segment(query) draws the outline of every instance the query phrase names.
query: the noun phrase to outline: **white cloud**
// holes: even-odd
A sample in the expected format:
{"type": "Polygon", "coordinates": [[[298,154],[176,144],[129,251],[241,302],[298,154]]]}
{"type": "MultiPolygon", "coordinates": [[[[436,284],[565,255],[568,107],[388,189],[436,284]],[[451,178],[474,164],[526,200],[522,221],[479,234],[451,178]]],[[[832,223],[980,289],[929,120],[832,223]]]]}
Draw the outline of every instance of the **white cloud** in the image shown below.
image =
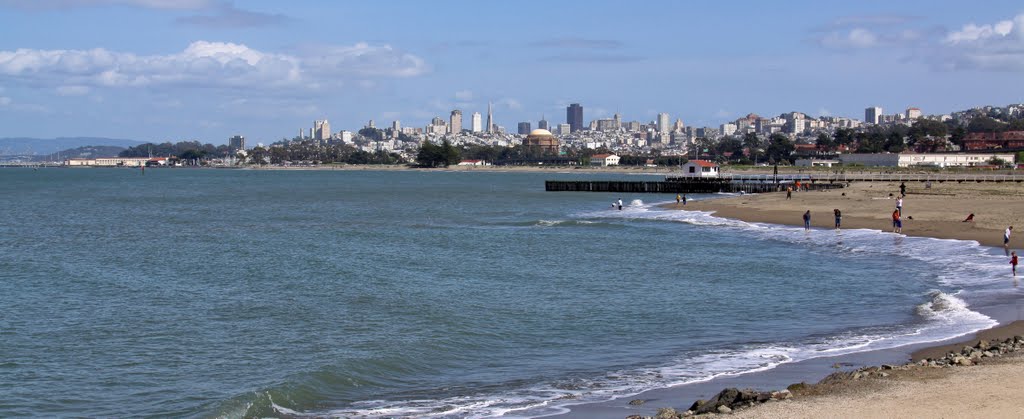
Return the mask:
{"type": "Polygon", "coordinates": [[[860,28],[854,28],[846,32],[831,32],[822,37],[819,41],[822,46],[829,48],[843,49],[850,48],[870,48],[879,45],[879,37],[868,29],[860,28]]]}
{"type": "Polygon", "coordinates": [[[102,48],[87,50],[50,50],[20,49],[13,51],[0,51],[0,75],[23,82],[30,86],[76,86],[80,91],[82,87],[135,87],[172,85],[182,87],[226,87],[252,89],[285,88],[320,88],[341,85],[345,78],[410,77],[427,72],[427,67],[423,60],[415,56],[397,51],[388,45],[375,46],[364,43],[347,46],[324,47],[303,55],[289,55],[260,51],[241,44],[201,41],[195,41],[180,53],[144,56],[131,53],[110,51],[102,48]]]}
{"type": "Polygon", "coordinates": [[[941,45],[928,59],[938,68],[948,70],[974,69],[996,71],[1024,71],[1024,14],[1019,14],[1012,19],[990,24],[978,25],[971,23],[963,26],[960,30],[949,33],[943,40],[941,45]]]}

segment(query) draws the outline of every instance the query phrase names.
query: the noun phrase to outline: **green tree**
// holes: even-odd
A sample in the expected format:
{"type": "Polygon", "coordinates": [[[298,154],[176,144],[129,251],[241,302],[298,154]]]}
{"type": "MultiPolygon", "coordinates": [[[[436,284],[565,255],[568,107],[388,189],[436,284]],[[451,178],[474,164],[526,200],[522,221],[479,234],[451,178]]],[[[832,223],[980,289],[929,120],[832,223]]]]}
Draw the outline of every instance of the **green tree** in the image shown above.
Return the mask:
{"type": "Polygon", "coordinates": [[[780,163],[787,162],[791,162],[791,156],[795,149],[794,143],[785,134],[775,133],[770,136],[766,154],[770,162],[780,163]]]}
{"type": "Polygon", "coordinates": [[[1002,132],[1007,128],[1007,124],[986,116],[980,116],[971,119],[966,130],[970,133],[989,132],[1002,132]]]}
{"type": "Polygon", "coordinates": [[[817,135],[816,144],[820,149],[828,151],[834,151],[836,148],[836,143],[831,136],[826,133],[822,132],[817,135]]]}

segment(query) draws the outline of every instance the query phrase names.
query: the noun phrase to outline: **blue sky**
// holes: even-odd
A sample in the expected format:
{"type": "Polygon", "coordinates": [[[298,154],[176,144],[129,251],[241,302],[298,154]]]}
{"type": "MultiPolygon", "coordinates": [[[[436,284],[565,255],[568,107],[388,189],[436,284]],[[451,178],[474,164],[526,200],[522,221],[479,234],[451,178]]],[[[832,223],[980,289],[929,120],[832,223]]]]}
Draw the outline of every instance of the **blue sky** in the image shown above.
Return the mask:
{"type": "Polygon", "coordinates": [[[944,113],[980,105],[1024,103],[1024,5],[1017,1],[958,2],[948,1],[769,2],[599,1],[446,1],[0,0],[0,137],[102,136],[153,141],[196,139],[221,145],[231,134],[243,134],[253,143],[289,138],[316,119],[329,119],[333,130],[359,130],[370,118],[383,126],[398,118],[404,126],[424,126],[434,116],[447,117],[452,108],[485,113],[488,100],[495,103],[496,122],[513,131],[518,121],[565,122],[565,105],[581,102],[586,121],[619,112],[625,120],[651,121],[661,111],[690,125],[713,126],[749,113],[774,115],[790,111],[861,118],[865,107],[879,105],[889,114],[915,105],[927,113],[944,113]]]}

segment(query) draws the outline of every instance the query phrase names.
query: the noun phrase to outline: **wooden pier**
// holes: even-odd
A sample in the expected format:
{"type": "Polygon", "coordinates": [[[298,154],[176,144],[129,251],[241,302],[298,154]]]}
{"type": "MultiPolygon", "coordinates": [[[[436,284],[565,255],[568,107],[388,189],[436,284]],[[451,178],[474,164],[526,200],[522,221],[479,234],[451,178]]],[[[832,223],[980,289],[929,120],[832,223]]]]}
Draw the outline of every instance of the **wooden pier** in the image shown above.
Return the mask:
{"type": "MultiPolygon", "coordinates": [[[[772,192],[784,190],[791,182],[779,183],[764,181],[745,181],[728,178],[675,178],[661,181],[545,181],[545,191],[570,192],[611,192],[644,193],[717,193],[721,192],[736,193],[753,193],[772,192]]],[[[813,190],[840,188],[846,185],[845,183],[831,183],[807,182],[805,188],[813,190]]]]}

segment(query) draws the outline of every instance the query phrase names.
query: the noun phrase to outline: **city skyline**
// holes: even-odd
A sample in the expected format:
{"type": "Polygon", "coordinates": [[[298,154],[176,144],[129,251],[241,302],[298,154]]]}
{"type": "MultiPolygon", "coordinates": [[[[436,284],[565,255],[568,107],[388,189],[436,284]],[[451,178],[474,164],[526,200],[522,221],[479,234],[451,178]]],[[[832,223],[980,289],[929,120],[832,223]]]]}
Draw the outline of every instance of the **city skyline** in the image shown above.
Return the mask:
{"type": "Polygon", "coordinates": [[[751,11],[746,3],[695,5],[653,1],[633,11],[620,2],[527,2],[514,5],[453,2],[441,9],[426,3],[397,1],[385,10],[371,4],[321,2],[113,0],[0,1],[0,21],[6,32],[0,47],[0,137],[89,135],[153,140],[194,138],[218,144],[239,133],[252,143],[276,141],[317,120],[329,120],[335,131],[359,129],[367,120],[402,121],[405,126],[422,126],[457,109],[472,116],[493,105],[494,123],[514,132],[518,121],[538,122],[538,115],[549,115],[552,127],[560,125],[570,102],[584,106],[584,122],[620,114],[623,120],[655,121],[662,112],[691,126],[716,127],[752,112],[767,116],[796,111],[815,116],[863,117],[866,108],[878,106],[892,114],[914,106],[926,114],[945,113],[983,105],[1023,102],[1018,77],[1024,67],[1024,7],[1005,0],[966,10],[952,2],[862,2],[823,9],[803,0],[751,11]],[[628,33],[606,31],[611,24],[632,27],[628,33]],[[458,21],[437,21],[452,12],[458,21]]]}

